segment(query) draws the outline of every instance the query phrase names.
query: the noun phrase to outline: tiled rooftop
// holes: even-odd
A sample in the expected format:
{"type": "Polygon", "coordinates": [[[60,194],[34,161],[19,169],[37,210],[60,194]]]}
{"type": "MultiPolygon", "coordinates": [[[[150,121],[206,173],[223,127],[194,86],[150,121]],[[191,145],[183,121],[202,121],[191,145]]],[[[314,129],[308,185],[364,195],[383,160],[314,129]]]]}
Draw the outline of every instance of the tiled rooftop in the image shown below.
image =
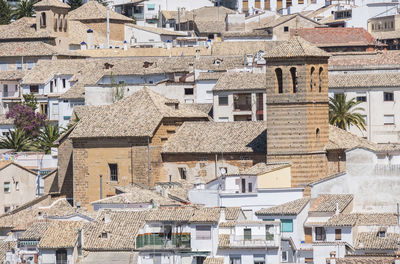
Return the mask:
{"type": "Polygon", "coordinates": [[[246,90],[266,90],[266,78],[264,73],[239,72],[228,72],[223,74],[218,80],[216,84],[213,88],[214,91],[234,91],[241,90],[239,91],[246,90]]]}
{"type": "Polygon", "coordinates": [[[256,212],[256,215],[260,216],[277,215],[296,215],[300,213],[304,208],[306,206],[310,199],[308,198],[301,198],[296,200],[292,201],[276,206],[270,208],[262,209],[256,212]]]}
{"type": "Polygon", "coordinates": [[[327,221],[326,226],[357,226],[355,225],[362,226],[397,226],[398,222],[397,216],[395,214],[387,213],[372,213],[368,214],[358,213],[350,213],[348,214],[344,213],[340,214],[334,215],[327,221]]]}
{"type": "Polygon", "coordinates": [[[266,123],[261,121],[250,122],[244,121],[242,122],[185,122],[176,132],[163,147],[162,152],[165,153],[265,153],[266,135],[266,123]]]}
{"type": "Polygon", "coordinates": [[[398,248],[398,243],[400,236],[399,234],[395,233],[386,233],[386,237],[379,237],[377,232],[362,232],[357,235],[357,237],[355,243],[355,248],[357,249],[372,250],[378,250],[376,249],[382,250],[386,249],[391,250],[397,250],[398,248]]]}
{"type": "Polygon", "coordinates": [[[400,73],[396,72],[386,73],[388,72],[382,73],[365,73],[355,74],[351,73],[343,74],[329,74],[329,88],[371,88],[375,87],[379,88],[392,87],[400,87],[400,73]]]}
{"type": "Polygon", "coordinates": [[[310,207],[310,212],[335,212],[336,210],[336,206],[338,205],[339,212],[342,212],[350,203],[353,199],[353,195],[351,194],[320,194],[316,199],[312,199],[310,207]]]}
{"type": "Polygon", "coordinates": [[[49,226],[43,235],[38,245],[38,248],[45,249],[71,248],[74,248],[77,242],[78,238],[78,233],[79,229],[83,227],[84,223],[79,221],[53,221],[49,226]]]}
{"type": "MultiPolygon", "coordinates": [[[[96,1],[88,1],[80,7],[70,12],[69,12],[68,16],[70,20],[80,20],[78,21],[96,20],[100,19],[106,20],[107,16],[107,8],[101,4],[96,1]]],[[[111,10],[109,13],[111,21],[115,20],[119,21],[128,22],[132,22],[132,19],[115,12],[115,11],[111,10]]]]}

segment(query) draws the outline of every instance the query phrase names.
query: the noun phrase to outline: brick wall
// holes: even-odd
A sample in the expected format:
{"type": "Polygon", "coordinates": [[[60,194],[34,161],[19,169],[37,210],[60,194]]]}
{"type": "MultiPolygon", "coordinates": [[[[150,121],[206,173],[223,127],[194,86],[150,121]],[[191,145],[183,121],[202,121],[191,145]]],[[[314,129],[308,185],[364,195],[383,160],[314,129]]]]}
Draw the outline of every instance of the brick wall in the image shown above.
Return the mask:
{"type": "Polygon", "coordinates": [[[267,138],[267,161],[292,161],[292,186],[300,186],[317,179],[327,176],[328,169],[327,160],[324,148],[329,139],[328,100],[328,90],[327,59],[305,58],[307,59],[288,59],[280,61],[268,61],[266,77],[267,79],[267,125],[268,129],[267,138]],[[278,79],[275,70],[279,68],[282,72],[282,93],[279,93],[278,84],[278,79]],[[297,91],[294,93],[294,86],[292,76],[291,69],[296,69],[297,91]]]}

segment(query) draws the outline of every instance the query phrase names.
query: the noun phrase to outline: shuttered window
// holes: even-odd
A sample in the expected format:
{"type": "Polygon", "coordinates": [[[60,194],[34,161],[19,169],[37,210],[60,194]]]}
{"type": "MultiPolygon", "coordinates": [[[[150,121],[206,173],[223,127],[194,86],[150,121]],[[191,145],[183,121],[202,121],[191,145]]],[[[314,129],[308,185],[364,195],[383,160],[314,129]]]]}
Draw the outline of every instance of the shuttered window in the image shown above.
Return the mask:
{"type": "Polygon", "coordinates": [[[281,219],[281,232],[293,232],[293,220],[291,219],[281,219]]]}
{"type": "Polygon", "coordinates": [[[199,240],[210,240],[211,238],[211,226],[196,226],[196,239],[199,240]]]}

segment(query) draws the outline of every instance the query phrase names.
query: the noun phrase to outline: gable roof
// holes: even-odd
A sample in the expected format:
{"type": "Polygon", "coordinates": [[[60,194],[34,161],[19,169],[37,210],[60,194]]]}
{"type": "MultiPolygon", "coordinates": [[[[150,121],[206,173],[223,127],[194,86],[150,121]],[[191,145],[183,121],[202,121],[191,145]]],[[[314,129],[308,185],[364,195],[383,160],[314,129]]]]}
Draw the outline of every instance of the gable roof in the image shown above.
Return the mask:
{"type": "Polygon", "coordinates": [[[87,224],[83,227],[84,241],[83,248],[90,251],[107,251],[111,250],[120,251],[134,250],[135,248],[136,237],[139,230],[145,224],[144,220],[149,211],[109,211],[103,210],[98,216],[95,221],[87,224]],[[102,233],[107,233],[107,238],[102,238],[102,233]]]}
{"type": "Polygon", "coordinates": [[[24,170],[34,175],[35,176],[37,176],[37,172],[36,172],[25,167],[17,163],[8,161],[0,161],[0,171],[12,165],[24,170]]]}
{"type": "Polygon", "coordinates": [[[270,172],[291,166],[291,164],[289,163],[269,163],[259,162],[251,167],[247,168],[240,173],[242,175],[258,175],[270,172]]]}
{"type": "Polygon", "coordinates": [[[162,153],[265,153],[266,149],[266,122],[260,121],[237,121],[235,122],[185,122],[168,141],[162,148],[162,153]]]}
{"type": "Polygon", "coordinates": [[[358,233],[355,243],[355,248],[357,249],[370,250],[382,250],[386,249],[393,250],[397,250],[398,248],[398,243],[400,236],[400,234],[394,233],[386,233],[386,237],[379,237],[377,233],[378,232],[360,232],[362,233],[358,233]]]}
{"type": "Polygon", "coordinates": [[[288,40],[277,46],[271,49],[266,51],[263,58],[270,59],[285,58],[306,57],[318,57],[327,58],[331,55],[323,50],[315,46],[309,42],[298,36],[293,36],[288,40]]]}
{"type": "Polygon", "coordinates": [[[38,244],[38,248],[45,249],[71,248],[72,248],[76,245],[78,238],[78,233],[79,229],[83,227],[84,223],[80,221],[52,221],[51,223],[43,235],[39,243],[38,244]]]}
{"type": "Polygon", "coordinates": [[[351,213],[347,214],[343,213],[344,214],[335,214],[326,222],[325,226],[384,226],[395,226],[398,224],[398,220],[396,214],[392,213],[351,213]]]}
{"type": "Polygon", "coordinates": [[[71,6],[67,4],[62,2],[63,1],[55,0],[43,0],[39,2],[38,2],[32,6],[36,7],[34,8],[41,7],[51,7],[64,8],[69,9],[70,7],[71,6]]]}
{"type": "Polygon", "coordinates": [[[4,40],[27,39],[31,39],[29,40],[36,39],[40,40],[47,39],[54,39],[54,37],[49,30],[44,30],[36,31],[36,18],[32,17],[24,17],[17,20],[8,25],[3,26],[0,30],[0,39],[4,40]]]}
{"type": "Polygon", "coordinates": [[[381,73],[369,73],[355,74],[351,73],[343,74],[329,74],[329,81],[328,88],[356,88],[377,87],[381,88],[390,87],[400,87],[400,72],[388,72],[384,73],[380,72],[381,73]]]}
{"type": "Polygon", "coordinates": [[[279,205],[270,208],[262,209],[256,212],[257,217],[258,216],[279,215],[298,215],[304,208],[308,203],[311,200],[308,198],[301,198],[296,200],[292,201],[279,205]]]}
{"type": "Polygon", "coordinates": [[[130,96],[119,101],[111,105],[91,107],[88,109],[96,111],[96,115],[87,115],[81,118],[74,130],[70,134],[72,138],[112,137],[151,137],[163,118],[198,118],[203,120],[208,119],[208,115],[194,108],[187,104],[178,104],[177,110],[174,106],[167,106],[171,101],[173,104],[177,103],[147,88],[143,88],[130,96]]]}
{"type": "Polygon", "coordinates": [[[34,240],[39,241],[43,236],[48,228],[50,224],[50,222],[39,221],[32,224],[22,235],[18,237],[18,240],[23,241],[29,241],[34,240]]]}
{"type": "Polygon", "coordinates": [[[315,21],[312,19],[302,15],[298,13],[294,14],[293,14],[281,16],[274,20],[261,27],[259,27],[260,29],[263,28],[273,28],[278,26],[291,20],[295,18],[300,17],[311,22],[315,23],[316,26],[321,25],[321,24],[316,21],[315,21]]]}
{"type": "Polygon", "coordinates": [[[266,90],[266,82],[265,73],[237,72],[227,72],[222,74],[213,88],[214,91],[223,91],[246,90],[252,90],[259,89],[266,90]]]}
{"type": "MultiPolygon", "coordinates": [[[[339,27],[341,28],[329,27],[320,27],[316,28],[300,28],[297,30],[297,34],[302,38],[319,47],[348,46],[367,46],[375,44],[375,40],[368,31],[363,28],[347,28],[339,27]]],[[[293,36],[295,33],[293,30],[291,33],[293,36]]]]}
{"type": "Polygon", "coordinates": [[[125,26],[126,26],[149,32],[161,35],[172,36],[187,36],[187,33],[179,31],[167,30],[162,28],[158,28],[152,27],[142,26],[130,23],[126,23],[125,26]]]}
{"type": "MultiPolygon", "coordinates": [[[[92,0],[88,1],[80,7],[68,13],[68,16],[70,20],[77,20],[81,21],[94,20],[106,20],[107,16],[107,8],[101,4],[96,1],[92,0]]],[[[133,20],[123,15],[119,14],[112,10],[110,10],[109,13],[109,17],[111,21],[114,20],[129,22],[132,22],[133,20]]]]}
{"type": "Polygon", "coordinates": [[[320,194],[317,198],[312,200],[309,212],[335,212],[336,210],[336,205],[338,205],[339,212],[342,212],[352,201],[354,196],[351,194],[320,194]]]}
{"type": "MultiPolygon", "coordinates": [[[[32,56],[51,56],[56,55],[77,56],[81,56],[70,51],[63,51],[56,47],[45,43],[41,41],[25,41],[19,42],[0,42],[0,57],[9,57],[32,56]]],[[[0,40],[1,38],[2,32],[0,32],[0,40]]]]}

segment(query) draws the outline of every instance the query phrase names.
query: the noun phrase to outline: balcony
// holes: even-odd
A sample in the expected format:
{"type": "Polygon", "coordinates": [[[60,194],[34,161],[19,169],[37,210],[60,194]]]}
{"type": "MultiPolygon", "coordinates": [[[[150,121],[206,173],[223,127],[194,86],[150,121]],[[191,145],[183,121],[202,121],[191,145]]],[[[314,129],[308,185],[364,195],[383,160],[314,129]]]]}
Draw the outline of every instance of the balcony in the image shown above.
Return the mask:
{"type": "Polygon", "coordinates": [[[267,234],[265,235],[239,236],[235,235],[231,235],[230,238],[230,246],[233,248],[260,248],[275,247],[279,247],[279,245],[278,236],[273,234],[267,234]]]}
{"type": "Polygon", "coordinates": [[[250,93],[248,94],[234,94],[234,111],[250,111],[252,110],[251,99],[251,95],[250,93]]]}
{"type": "Polygon", "coordinates": [[[134,13],[133,16],[136,21],[139,20],[144,20],[144,13],[134,13]]]}
{"type": "Polygon", "coordinates": [[[17,91],[6,91],[2,93],[2,97],[5,98],[15,98],[19,97],[19,92],[17,91]]]}
{"type": "Polygon", "coordinates": [[[166,249],[164,250],[177,249],[190,249],[190,233],[174,233],[173,232],[171,236],[167,236],[163,233],[151,233],[149,234],[139,234],[136,239],[136,249],[141,250],[156,249],[161,250],[166,249]]]}

